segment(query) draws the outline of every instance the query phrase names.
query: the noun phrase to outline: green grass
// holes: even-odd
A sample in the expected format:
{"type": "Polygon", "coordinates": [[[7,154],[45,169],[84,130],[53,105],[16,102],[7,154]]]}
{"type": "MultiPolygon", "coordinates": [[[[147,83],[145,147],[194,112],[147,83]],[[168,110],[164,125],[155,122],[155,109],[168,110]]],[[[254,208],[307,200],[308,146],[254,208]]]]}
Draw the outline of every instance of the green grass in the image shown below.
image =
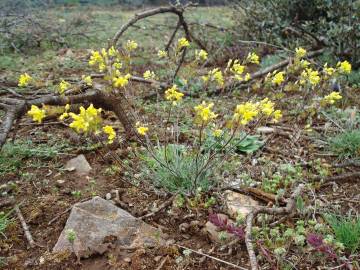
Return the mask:
{"type": "MultiPolygon", "coordinates": [[[[54,158],[67,149],[67,143],[53,143],[51,146],[51,141],[49,141],[49,144],[35,144],[28,140],[17,140],[12,143],[9,142],[4,145],[2,150],[0,153],[0,176],[9,173],[17,172],[26,164],[26,160],[30,158],[35,158],[41,160],[46,160],[54,158]]],[[[32,163],[37,164],[33,161],[32,163]]]]}
{"type": "Polygon", "coordinates": [[[360,129],[354,129],[356,130],[345,131],[342,133],[335,136],[336,137],[329,138],[329,145],[330,151],[331,151],[335,154],[341,159],[352,158],[358,158],[360,154],[360,129]]]}
{"type": "Polygon", "coordinates": [[[5,231],[9,224],[11,223],[11,218],[10,220],[9,216],[11,212],[10,212],[6,214],[4,212],[0,212],[0,237],[5,235],[5,231]]]}
{"type": "Polygon", "coordinates": [[[338,217],[334,215],[326,215],[325,217],[335,234],[336,240],[342,243],[347,250],[353,253],[360,251],[360,217],[350,218],[352,217],[338,217]]]}

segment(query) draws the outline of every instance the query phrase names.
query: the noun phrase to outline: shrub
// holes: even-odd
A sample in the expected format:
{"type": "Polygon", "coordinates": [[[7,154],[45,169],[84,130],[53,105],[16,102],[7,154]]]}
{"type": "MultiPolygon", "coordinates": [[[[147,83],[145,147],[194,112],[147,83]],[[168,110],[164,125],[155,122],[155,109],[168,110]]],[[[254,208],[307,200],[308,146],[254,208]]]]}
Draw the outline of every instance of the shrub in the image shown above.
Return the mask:
{"type": "Polygon", "coordinates": [[[360,32],[360,16],[355,15],[360,13],[360,1],[351,1],[335,0],[331,1],[315,0],[276,0],[272,1],[262,0],[242,0],[233,2],[238,9],[234,9],[234,15],[237,19],[238,23],[236,28],[242,39],[245,38],[251,40],[260,40],[292,48],[301,44],[309,44],[309,39],[312,41],[317,40],[331,46],[331,52],[342,58],[348,58],[354,65],[359,66],[360,56],[359,44],[360,32]],[[243,16],[239,16],[239,12],[244,12],[243,16]]]}

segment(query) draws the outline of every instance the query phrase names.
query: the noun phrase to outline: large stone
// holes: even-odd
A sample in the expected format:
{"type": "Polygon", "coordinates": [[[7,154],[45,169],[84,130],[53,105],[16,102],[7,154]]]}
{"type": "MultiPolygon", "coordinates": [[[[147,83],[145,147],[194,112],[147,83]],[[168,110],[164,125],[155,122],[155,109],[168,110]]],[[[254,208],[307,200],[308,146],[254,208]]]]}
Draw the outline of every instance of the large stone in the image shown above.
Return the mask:
{"type": "Polygon", "coordinates": [[[78,203],[74,205],[66,224],[53,250],[54,252],[58,252],[67,250],[72,251],[79,257],[86,257],[92,254],[100,253],[101,254],[106,251],[109,246],[109,239],[111,239],[111,247],[118,247],[128,249],[134,249],[148,247],[153,247],[163,242],[159,230],[134,217],[127,212],[107,201],[99,197],[95,197],[87,202],[78,203]],[[68,238],[69,230],[75,231],[75,240],[71,243],[68,238]]]}
{"type": "Polygon", "coordinates": [[[239,214],[243,216],[245,218],[247,215],[249,213],[260,204],[249,196],[244,195],[236,192],[231,191],[227,191],[226,193],[225,191],[225,201],[228,212],[228,213],[231,217],[236,218],[239,214]]]}
{"type": "Polygon", "coordinates": [[[84,155],[81,154],[76,157],[72,159],[67,162],[64,169],[70,171],[74,171],[80,175],[87,175],[90,171],[92,169],[90,165],[86,159],[84,155]]]}

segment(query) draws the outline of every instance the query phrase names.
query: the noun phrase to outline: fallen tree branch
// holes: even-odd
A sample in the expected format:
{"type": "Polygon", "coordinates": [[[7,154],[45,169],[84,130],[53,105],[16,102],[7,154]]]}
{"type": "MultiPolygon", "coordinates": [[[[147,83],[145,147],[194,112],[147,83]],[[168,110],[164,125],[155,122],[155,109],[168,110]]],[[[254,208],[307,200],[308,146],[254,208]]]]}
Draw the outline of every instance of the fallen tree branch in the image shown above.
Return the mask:
{"type": "Polygon", "coordinates": [[[141,20],[158,14],[169,13],[174,14],[178,16],[178,22],[182,27],[185,33],[186,38],[190,41],[194,41],[200,48],[206,50],[203,44],[191,34],[188,26],[184,18],[183,14],[185,10],[189,5],[179,8],[173,6],[165,7],[161,7],[149,10],[147,10],[137,14],[125,24],[121,26],[121,27],[115,35],[111,42],[109,43],[108,50],[112,46],[116,47],[116,45],[121,36],[132,26],[136,23],[141,20]]]}
{"type": "Polygon", "coordinates": [[[35,247],[35,241],[33,239],[28,226],[27,225],[23,216],[20,210],[18,205],[17,204],[14,208],[19,219],[21,224],[24,231],[25,236],[28,241],[31,248],[35,247]]]}
{"type": "Polygon", "coordinates": [[[245,241],[249,256],[251,268],[251,270],[257,270],[259,269],[253,244],[252,237],[252,227],[253,221],[257,216],[258,214],[279,215],[285,215],[290,214],[294,211],[296,204],[296,199],[301,193],[304,187],[304,184],[299,184],[294,190],[290,197],[287,201],[286,207],[276,207],[272,208],[264,207],[257,208],[249,213],[247,216],[246,221],[245,237],[245,241]]]}
{"type": "Polygon", "coordinates": [[[356,172],[347,173],[340,175],[332,176],[328,177],[318,176],[314,177],[312,180],[318,181],[329,182],[348,181],[351,180],[360,179],[360,171],[356,171],[356,172]]]}

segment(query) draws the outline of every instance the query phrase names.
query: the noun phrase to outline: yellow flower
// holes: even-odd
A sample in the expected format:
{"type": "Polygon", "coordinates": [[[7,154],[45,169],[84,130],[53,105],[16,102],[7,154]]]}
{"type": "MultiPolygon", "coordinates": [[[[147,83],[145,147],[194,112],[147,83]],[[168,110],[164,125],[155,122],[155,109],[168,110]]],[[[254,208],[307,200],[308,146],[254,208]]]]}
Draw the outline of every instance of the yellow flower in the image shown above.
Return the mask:
{"type": "Polygon", "coordinates": [[[338,68],[340,73],[343,74],[347,74],[351,73],[352,68],[351,64],[347,61],[342,61],[344,62],[338,62],[337,65],[338,68]]]}
{"type": "Polygon", "coordinates": [[[300,59],[301,58],[305,57],[307,53],[307,51],[301,47],[295,49],[296,54],[296,58],[300,59]]]}
{"type": "Polygon", "coordinates": [[[285,77],[284,79],[285,72],[276,72],[275,70],[275,75],[273,76],[272,83],[276,85],[281,85],[282,83],[283,81],[284,83],[285,77]]]}
{"type": "Polygon", "coordinates": [[[214,137],[220,137],[222,134],[222,130],[220,129],[215,129],[212,133],[214,137]]]}
{"type": "Polygon", "coordinates": [[[263,113],[267,116],[270,116],[274,111],[274,105],[276,105],[272,102],[268,100],[270,99],[266,98],[264,99],[260,102],[260,108],[262,112],[263,113]]]}
{"type": "Polygon", "coordinates": [[[138,122],[136,124],[136,128],[138,133],[143,136],[147,135],[146,134],[149,130],[149,128],[142,125],[140,124],[142,123],[138,122]]]}
{"type": "Polygon", "coordinates": [[[69,113],[67,112],[65,112],[59,116],[59,120],[62,121],[66,118],[69,117],[69,113]]]}
{"type": "Polygon", "coordinates": [[[129,79],[132,77],[130,76],[132,75],[128,74],[124,76],[114,77],[113,79],[113,83],[114,87],[119,88],[126,86],[129,82],[129,79]]]}
{"type": "Polygon", "coordinates": [[[27,114],[32,117],[33,121],[38,121],[36,122],[41,123],[43,118],[45,118],[46,114],[45,110],[43,109],[38,108],[36,105],[32,105],[31,108],[32,109],[28,111],[27,114]]]}
{"type": "Polygon", "coordinates": [[[138,46],[138,45],[135,41],[131,40],[128,40],[125,46],[125,49],[130,52],[131,51],[135,50],[138,46]]]}
{"type": "Polygon", "coordinates": [[[202,103],[194,107],[195,112],[196,114],[195,118],[195,122],[202,125],[205,124],[209,123],[212,120],[218,116],[211,110],[214,105],[214,103],[211,103],[207,104],[204,100],[202,103]]]}
{"type": "Polygon", "coordinates": [[[87,76],[83,75],[82,78],[83,82],[88,86],[92,86],[93,84],[92,85],[92,80],[91,76],[87,76]]]}
{"type": "Polygon", "coordinates": [[[259,113],[259,108],[258,104],[250,102],[245,102],[247,103],[237,105],[235,109],[233,117],[233,121],[236,123],[241,123],[239,124],[245,125],[254,119],[259,113]]]}
{"type": "Polygon", "coordinates": [[[97,51],[92,51],[91,54],[89,62],[90,67],[91,66],[98,65],[105,66],[104,60],[101,54],[97,51]]]}
{"type": "Polygon", "coordinates": [[[113,143],[114,140],[116,136],[116,132],[114,130],[112,126],[108,125],[107,125],[103,127],[103,132],[107,134],[108,136],[108,142],[109,144],[113,143]]]}
{"type": "Polygon", "coordinates": [[[117,69],[121,69],[122,67],[122,63],[118,62],[115,62],[113,65],[114,68],[117,69]]]}
{"type": "Polygon", "coordinates": [[[204,50],[196,50],[195,52],[195,56],[197,61],[203,61],[207,60],[208,56],[208,53],[204,50]]]}
{"type": "Polygon", "coordinates": [[[251,63],[258,64],[259,64],[259,57],[256,53],[252,52],[253,53],[249,53],[246,60],[251,63]]]}
{"type": "Polygon", "coordinates": [[[273,116],[274,122],[278,122],[280,119],[281,117],[282,119],[282,112],[279,110],[275,110],[273,114],[273,116]]]}
{"type": "Polygon", "coordinates": [[[236,61],[235,59],[232,65],[231,70],[234,74],[239,75],[243,74],[244,70],[245,70],[245,66],[241,65],[239,61],[239,60],[236,59],[236,61]]]}
{"type": "Polygon", "coordinates": [[[310,64],[311,63],[306,60],[302,60],[301,59],[300,64],[302,68],[307,68],[310,64]]]}
{"type": "Polygon", "coordinates": [[[185,38],[180,38],[177,43],[177,49],[179,52],[182,48],[189,47],[190,45],[189,41],[185,38]]]}
{"type": "Polygon", "coordinates": [[[157,54],[159,58],[163,58],[167,57],[167,52],[163,50],[159,50],[157,54]]]}
{"type": "Polygon", "coordinates": [[[65,107],[65,111],[71,110],[70,109],[70,104],[66,104],[65,107]]]}
{"type": "Polygon", "coordinates": [[[312,85],[314,86],[318,84],[320,84],[319,83],[321,79],[319,75],[318,71],[311,69],[312,68],[308,68],[301,73],[301,77],[300,84],[305,84],[306,80],[307,81],[312,85]]]}
{"type": "Polygon", "coordinates": [[[336,100],[338,100],[342,99],[342,96],[337,92],[333,92],[323,98],[323,101],[326,103],[330,104],[334,104],[336,100]]]}
{"type": "Polygon", "coordinates": [[[224,84],[224,80],[223,76],[222,71],[217,68],[213,69],[214,70],[209,71],[208,76],[203,76],[202,79],[206,82],[210,79],[212,81],[216,81],[216,82],[221,88],[224,84]]]}
{"type": "Polygon", "coordinates": [[[91,104],[86,110],[82,105],[80,108],[80,114],[70,113],[69,114],[73,119],[73,121],[69,126],[74,129],[79,133],[82,132],[88,133],[89,132],[97,132],[101,123],[102,119],[101,118],[101,113],[102,109],[100,108],[98,109],[94,108],[93,104],[91,104]]]}
{"type": "Polygon", "coordinates": [[[62,80],[59,85],[58,88],[60,94],[63,94],[71,85],[71,84],[63,80],[62,80]]]}
{"type": "Polygon", "coordinates": [[[148,70],[144,72],[143,77],[148,80],[154,80],[156,77],[155,73],[152,71],[148,70]]]}
{"type": "Polygon", "coordinates": [[[114,47],[113,45],[108,51],[109,56],[115,56],[117,52],[115,48],[114,47]]]}
{"type": "Polygon", "coordinates": [[[325,63],[323,70],[324,71],[326,75],[331,76],[335,73],[335,69],[331,67],[329,67],[328,68],[327,63],[325,63]]]}
{"type": "Polygon", "coordinates": [[[247,81],[249,81],[251,78],[251,74],[249,73],[248,72],[245,76],[244,80],[247,81]]]}
{"type": "Polygon", "coordinates": [[[176,85],[173,85],[173,86],[165,91],[165,99],[169,101],[173,101],[173,105],[176,105],[178,101],[180,101],[184,95],[183,93],[179,92],[176,85]]]}
{"type": "Polygon", "coordinates": [[[23,87],[28,86],[28,84],[32,81],[32,77],[26,73],[22,74],[21,74],[19,78],[18,85],[19,87],[23,87]]]}

